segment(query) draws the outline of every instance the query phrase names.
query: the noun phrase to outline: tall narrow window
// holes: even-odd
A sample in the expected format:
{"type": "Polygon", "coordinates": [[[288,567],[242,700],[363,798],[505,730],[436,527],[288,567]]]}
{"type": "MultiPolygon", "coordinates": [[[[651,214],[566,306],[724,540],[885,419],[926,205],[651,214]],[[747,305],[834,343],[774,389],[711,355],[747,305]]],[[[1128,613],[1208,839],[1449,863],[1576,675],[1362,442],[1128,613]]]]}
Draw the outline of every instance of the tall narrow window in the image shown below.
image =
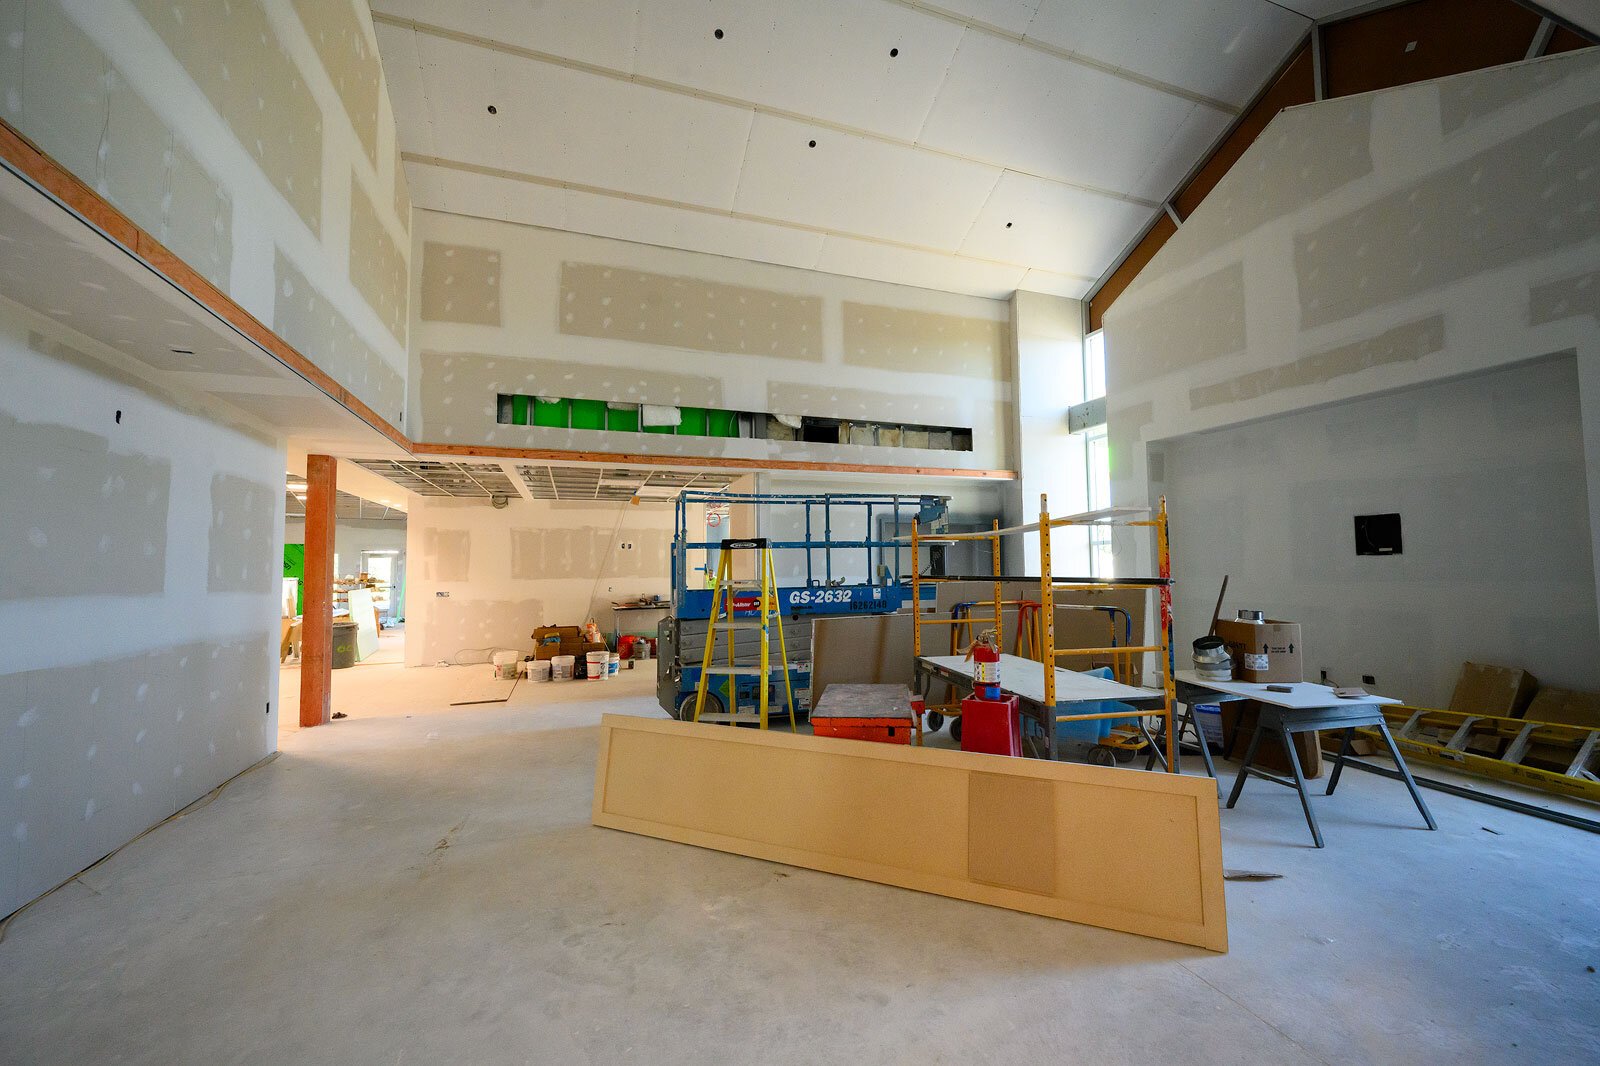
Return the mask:
{"type": "MultiPolygon", "coordinates": [[[[1084,433],[1087,495],[1086,503],[1088,511],[1111,507],[1109,443],[1106,424],[1102,422],[1084,433]]],[[[1083,374],[1086,401],[1106,396],[1106,355],[1103,331],[1097,331],[1086,337],[1083,374]]],[[[1089,560],[1091,576],[1104,578],[1113,576],[1111,528],[1106,526],[1090,526],[1089,531],[1089,560]]]]}

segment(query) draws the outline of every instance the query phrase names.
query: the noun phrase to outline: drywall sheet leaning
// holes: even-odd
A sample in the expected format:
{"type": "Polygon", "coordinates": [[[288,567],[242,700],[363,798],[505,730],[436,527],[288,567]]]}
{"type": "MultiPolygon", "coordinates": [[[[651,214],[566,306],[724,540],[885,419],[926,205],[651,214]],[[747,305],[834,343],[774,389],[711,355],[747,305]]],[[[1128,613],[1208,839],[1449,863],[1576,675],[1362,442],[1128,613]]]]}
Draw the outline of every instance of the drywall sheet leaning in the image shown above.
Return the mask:
{"type": "Polygon", "coordinates": [[[603,716],[592,820],[594,825],[1222,951],[1227,951],[1219,820],[1214,785],[1209,779],[1057,763],[614,715],[603,716]],[[729,796],[761,796],[760,803],[728,803],[729,796]]]}

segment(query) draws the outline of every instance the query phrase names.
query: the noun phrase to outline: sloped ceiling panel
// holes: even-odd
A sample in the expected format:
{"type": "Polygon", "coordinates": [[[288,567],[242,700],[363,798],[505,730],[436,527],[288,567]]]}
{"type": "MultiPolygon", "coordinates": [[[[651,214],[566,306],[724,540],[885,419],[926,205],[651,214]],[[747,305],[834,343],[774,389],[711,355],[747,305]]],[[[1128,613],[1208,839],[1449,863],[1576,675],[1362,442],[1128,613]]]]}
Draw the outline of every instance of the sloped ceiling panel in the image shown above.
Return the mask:
{"type": "Polygon", "coordinates": [[[375,20],[414,200],[419,206],[984,296],[1002,296],[1030,279],[1052,292],[1081,292],[1093,283],[1306,32],[1310,19],[1270,0],[1228,0],[1178,5],[1151,0],[1112,4],[1079,0],[651,0],[374,0],[375,20]]]}

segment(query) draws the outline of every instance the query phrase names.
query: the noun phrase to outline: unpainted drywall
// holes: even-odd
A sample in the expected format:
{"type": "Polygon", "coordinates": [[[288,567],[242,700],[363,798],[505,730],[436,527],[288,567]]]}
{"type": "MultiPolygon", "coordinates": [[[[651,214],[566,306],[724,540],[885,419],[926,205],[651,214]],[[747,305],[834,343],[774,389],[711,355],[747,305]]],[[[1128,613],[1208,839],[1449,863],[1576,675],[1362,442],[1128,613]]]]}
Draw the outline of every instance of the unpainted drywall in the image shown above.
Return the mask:
{"type": "Polygon", "coordinates": [[[1345,318],[1508,264],[1544,256],[1595,239],[1600,230],[1600,101],[1579,97],[1568,111],[1491,144],[1451,165],[1434,170],[1295,239],[1294,256],[1303,326],[1308,328],[1345,318]],[[1453,223],[1428,225],[1428,219],[1453,223]]]}
{"type": "Polygon", "coordinates": [[[378,151],[379,101],[382,88],[382,72],[375,43],[368,37],[367,28],[357,16],[355,6],[340,0],[294,0],[293,6],[342,102],[346,113],[369,159],[376,165],[378,151]]]}
{"type": "Polygon", "coordinates": [[[211,518],[206,589],[211,592],[276,592],[276,579],[281,577],[280,562],[261,549],[261,542],[271,539],[278,513],[282,492],[275,486],[230,473],[218,473],[212,476],[210,488],[211,518]]]}
{"type": "Polygon", "coordinates": [[[413,227],[414,256],[423,263],[417,300],[418,439],[498,446],[747,458],[997,469],[1008,465],[1013,387],[1006,374],[1009,308],[1003,303],[424,210],[413,227]],[[496,393],[703,406],[745,411],[847,418],[851,403],[874,397],[871,416],[973,428],[971,453],[896,447],[584,431],[497,424],[496,393]],[[453,261],[468,256],[477,257],[479,267],[462,272],[453,261]],[[471,293],[465,300],[446,290],[445,278],[471,293]],[[949,411],[944,418],[916,418],[907,411],[949,411]],[[498,320],[487,308],[498,289],[498,320]]]}
{"type": "Polygon", "coordinates": [[[1399,326],[1372,338],[1314,354],[1283,366],[1248,372],[1232,379],[1192,389],[1190,393],[1190,405],[1195,410],[1251,399],[1280,390],[1313,386],[1384,364],[1416,361],[1426,355],[1441,351],[1444,346],[1444,319],[1436,315],[1420,321],[1399,326]]]}
{"type": "MultiPolygon", "coordinates": [[[[1549,685],[1600,689],[1600,639],[1584,472],[1583,429],[1575,361],[1568,356],[1188,437],[1162,445],[1165,481],[1154,486],[1170,498],[1174,568],[1186,587],[1213,588],[1230,574],[1227,610],[1252,606],[1301,623],[1308,680],[1325,668],[1338,683],[1359,684],[1363,675],[1376,676],[1373,690],[1425,706],[1445,706],[1463,660],[1521,666],[1549,685]],[[1353,519],[1357,514],[1400,513],[1404,551],[1396,556],[1356,556],[1353,519]]],[[[1177,641],[1180,648],[1207,629],[1213,602],[1204,595],[1175,596],[1177,641]]]]}
{"type": "Polygon", "coordinates": [[[298,67],[283,48],[259,0],[241,0],[225,4],[201,0],[135,0],[138,10],[167,46],[176,61],[195,82],[277,190],[313,231],[320,231],[322,219],[323,116],[298,67]]]}
{"type": "Polygon", "coordinates": [[[422,250],[420,317],[424,320],[496,325],[501,323],[500,300],[500,256],[497,250],[424,241],[422,250]]]}
{"type": "Polygon", "coordinates": [[[227,288],[231,267],[232,202],[228,192],[196,160],[180,137],[168,128],[92,40],[51,0],[8,3],[0,14],[0,50],[11,61],[0,66],[0,88],[7,120],[33,138],[43,150],[72,171],[211,282],[227,288]]]}
{"type": "MultiPolygon", "coordinates": [[[[1152,499],[1153,443],[1576,351],[1581,366],[1600,358],[1600,327],[1589,292],[1600,247],[1600,52],[1591,49],[1281,112],[1105,316],[1113,503],[1143,505],[1152,499]],[[1266,183],[1288,184],[1298,166],[1307,181],[1268,212],[1231,207],[1271,196],[1266,183]],[[1236,280],[1196,298],[1196,292],[1224,277],[1236,280]]],[[[1600,454],[1591,444],[1566,496],[1581,491],[1600,454]]],[[[1130,570],[1151,565],[1146,552],[1118,550],[1119,564],[1130,570]]],[[[1587,408],[1600,402],[1592,388],[1581,397],[1587,408]]],[[[1536,515],[1557,506],[1530,501],[1536,515]]]]}
{"type": "Polygon", "coordinates": [[[405,401],[405,380],[374,348],[365,341],[321,291],[314,287],[281,250],[276,253],[274,264],[277,289],[272,327],[278,334],[342,383],[346,383],[382,416],[399,422],[405,401]]]}
{"type": "Polygon", "coordinates": [[[150,0],[16,0],[0,6],[0,114],[151,236],[263,322],[273,323],[282,274],[274,260],[281,248],[297,266],[298,290],[309,290],[363,337],[377,367],[349,355],[342,324],[330,341],[313,332],[290,343],[390,421],[398,421],[405,404],[409,207],[403,172],[393,162],[377,167],[378,145],[393,145],[393,127],[365,4],[270,0],[154,2],[150,0]]]}
{"type": "Polygon", "coordinates": [[[404,347],[408,336],[408,315],[409,277],[406,255],[379,215],[372,199],[357,180],[351,180],[349,275],[370,306],[378,314],[393,337],[404,347]]]}
{"type": "Polygon", "coordinates": [[[561,267],[559,318],[561,333],[617,339],[672,348],[738,354],[761,354],[776,358],[818,361],[822,358],[822,311],[820,298],[709,281],[701,278],[662,275],[598,263],[564,262],[561,267]]]}
{"type": "Polygon", "coordinates": [[[615,621],[609,603],[638,596],[670,594],[669,551],[674,510],[668,504],[584,503],[514,499],[502,510],[481,501],[420,498],[407,515],[408,586],[406,659],[409,666],[486,660],[484,649],[506,648],[532,654],[531,630],[545,624],[579,625],[593,616],[609,636],[615,621]]]}
{"type": "Polygon", "coordinates": [[[844,355],[847,363],[897,369],[918,366],[928,373],[955,375],[997,381],[1008,380],[1005,352],[1007,324],[1004,320],[963,316],[845,301],[842,307],[844,355]]]}
{"type": "Polygon", "coordinates": [[[0,914],[8,914],[270,753],[277,742],[277,575],[281,562],[283,448],[208,417],[198,395],[186,401],[108,368],[103,374],[87,353],[98,346],[45,320],[0,306],[0,512],[5,554],[0,569],[0,788],[0,914]]]}

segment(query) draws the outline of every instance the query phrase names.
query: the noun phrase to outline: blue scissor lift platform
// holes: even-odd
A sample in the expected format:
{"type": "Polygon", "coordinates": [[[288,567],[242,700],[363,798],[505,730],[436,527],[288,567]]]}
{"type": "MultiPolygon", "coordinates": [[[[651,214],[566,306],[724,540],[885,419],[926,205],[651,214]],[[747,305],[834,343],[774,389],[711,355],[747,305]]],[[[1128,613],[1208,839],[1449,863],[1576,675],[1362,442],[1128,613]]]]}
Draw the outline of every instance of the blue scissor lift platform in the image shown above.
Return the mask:
{"type": "MultiPolygon", "coordinates": [[[[809,706],[799,695],[810,690],[810,618],[822,616],[895,613],[911,601],[912,585],[904,576],[914,564],[908,543],[895,539],[902,524],[916,518],[923,529],[942,529],[947,521],[948,497],[922,494],[844,493],[784,494],[709,492],[687,490],[677,497],[673,545],[671,612],[659,625],[658,698],[663,708],[676,717],[691,715],[714,591],[707,587],[690,587],[690,576],[702,569],[689,567],[689,551],[720,551],[721,540],[689,539],[688,514],[694,504],[801,508],[804,537],[798,540],[768,539],[780,569],[791,573],[785,565],[798,552],[804,556],[804,583],[777,586],[789,656],[790,679],[800,710],[809,706]],[[834,540],[834,523],[848,512],[862,512],[865,538],[834,540]],[[866,580],[844,578],[842,554],[861,551],[866,561],[866,580]],[[887,539],[876,536],[874,521],[888,518],[897,532],[887,539]],[[880,567],[877,551],[890,552],[889,561],[880,567]],[[688,712],[679,715],[687,700],[688,712]]],[[[724,703],[728,683],[740,684],[740,703],[751,702],[762,679],[745,676],[714,681],[712,689],[724,703]]],[[[751,589],[734,595],[734,615],[756,615],[758,591],[751,589]]],[[[766,683],[782,687],[782,666],[774,665],[766,683]]],[[[727,636],[719,633],[717,657],[725,655],[727,636]]],[[[934,585],[923,586],[924,601],[934,599],[934,585]]],[[[747,653],[753,658],[759,646],[751,640],[747,653]]]]}

